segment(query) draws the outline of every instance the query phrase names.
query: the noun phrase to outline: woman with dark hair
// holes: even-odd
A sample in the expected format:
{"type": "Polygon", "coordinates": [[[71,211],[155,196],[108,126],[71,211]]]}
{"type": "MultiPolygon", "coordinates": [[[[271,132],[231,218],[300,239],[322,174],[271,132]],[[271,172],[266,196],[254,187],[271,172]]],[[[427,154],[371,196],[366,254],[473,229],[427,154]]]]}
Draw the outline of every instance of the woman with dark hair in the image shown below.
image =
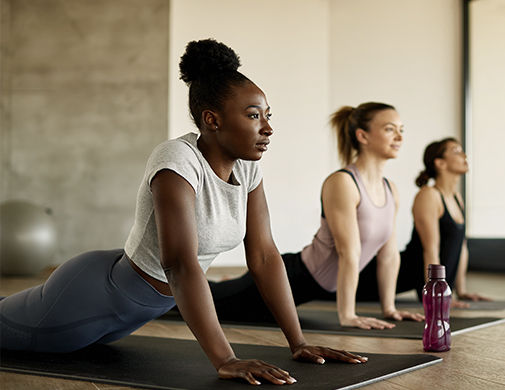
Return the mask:
{"type": "Polygon", "coordinates": [[[235,247],[243,240],[246,250],[248,265],[262,294],[288,340],[294,359],[323,364],[325,358],[360,364],[368,359],[343,351],[307,345],[301,331],[282,260],[272,239],[261,173],[257,162],[266,150],[273,131],[269,123],[270,109],[263,91],[236,69],[241,65],[233,49],[210,39],[189,43],[180,62],[181,77],[189,86],[189,108],[200,135],[190,133],[174,140],[166,141],[156,147],[150,157],[138,193],[134,224],[123,250],[88,252],[71,259],[59,267],[44,284],[0,300],[0,325],[1,347],[9,349],[56,352],[73,351],[94,343],[107,343],[126,336],[147,322],[158,317],[177,305],[184,319],[222,378],[242,378],[253,384],[259,384],[259,378],[278,384],[290,384],[296,381],[285,371],[259,360],[243,360],[236,358],[219,324],[204,273],[217,254],[235,247]]]}
{"type": "MultiPolygon", "coordinates": [[[[331,116],[331,124],[337,133],[339,153],[345,168],[332,173],[323,183],[321,197],[322,206],[321,225],[311,244],[296,254],[289,253],[282,256],[284,261],[296,305],[318,299],[336,299],[338,314],[341,325],[366,329],[376,328],[381,329],[394,327],[392,323],[375,318],[358,316],[355,309],[355,301],[362,295],[370,294],[368,285],[360,283],[360,272],[375,257],[377,265],[376,281],[372,288],[376,297],[378,287],[384,317],[397,320],[408,319],[423,321],[423,315],[397,310],[395,306],[395,290],[400,258],[396,243],[395,224],[398,197],[395,185],[383,177],[384,166],[387,161],[397,157],[403,138],[403,125],[397,112],[393,106],[369,101],[356,107],[343,107],[331,116]]],[[[270,314],[263,302],[249,272],[242,277],[217,283],[210,282],[218,316],[222,319],[250,321],[270,320],[270,314]]]]}
{"type": "MultiPolygon", "coordinates": [[[[446,138],[431,143],[426,147],[423,158],[425,167],[416,180],[416,184],[420,189],[415,198],[412,210],[414,221],[414,226],[411,239],[406,248],[401,254],[401,266],[398,281],[397,291],[402,292],[415,288],[420,299],[429,264],[443,264],[446,269],[446,279],[451,288],[455,288],[455,292],[460,300],[490,300],[477,294],[469,294],[466,289],[466,273],[468,262],[468,252],[465,236],[465,220],[463,200],[458,190],[461,176],[469,170],[465,154],[460,143],[455,138],[446,138]],[[433,186],[427,185],[430,179],[434,180],[433,186]]],[[[453,305],[463,307],[468,305],[454,300],[453,305]]]]}

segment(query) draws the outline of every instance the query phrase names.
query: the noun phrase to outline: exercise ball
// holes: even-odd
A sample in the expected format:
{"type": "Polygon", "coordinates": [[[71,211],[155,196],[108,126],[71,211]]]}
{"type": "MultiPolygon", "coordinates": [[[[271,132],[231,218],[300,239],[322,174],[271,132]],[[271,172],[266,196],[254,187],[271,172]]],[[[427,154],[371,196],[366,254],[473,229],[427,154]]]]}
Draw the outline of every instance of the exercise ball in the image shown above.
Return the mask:
{"type": "Polygon", "coordinates": [[[16,200],[11,200],[0,204],[0,271],[2,275],[12,275],[25,276],[38,274],[53,261],[56,250],[56,227],[50,209],[26,201],[16,200]]]}

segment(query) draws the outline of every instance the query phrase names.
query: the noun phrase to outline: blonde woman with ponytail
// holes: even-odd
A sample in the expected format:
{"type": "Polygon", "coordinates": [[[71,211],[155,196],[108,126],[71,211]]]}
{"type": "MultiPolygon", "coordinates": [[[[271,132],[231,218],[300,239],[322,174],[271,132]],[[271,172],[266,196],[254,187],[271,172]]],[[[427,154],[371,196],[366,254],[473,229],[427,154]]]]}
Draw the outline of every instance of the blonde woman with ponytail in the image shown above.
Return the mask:
{"type": "MultiPolygon", "coordinates": [[[[465,228],[464,207],[462,197],[458,190],[460,179],[468,170],[466,156],[460,143],[455,138],[446,138],[431,143],[426,147],[423,158],[425,167],[416,180],[416,184],[420,189],[415,198],[412,210],[414,221],[414,226],[411,239],[406,248],[401,254],[401,265],[397,291],[400,292],[415,288],[421,301],[421,292],[425,281],[428,264],[441,264],[446,266],[446,279],[460,300],[468,300],[473,301],[489,299],[477,294],[471,294],[466,291],[466,272],[468,261],[468,252],[465,236],[465,228]],[[433,185],[427,185],[432,178],[434,182],[433,185]]],[[[468,307],[467,303],[453,299],[453,307],[468,307]]]]}
{"type": "MultiPolygon", "coordinates": [[[[392,323],[377,318],[357,316],[355,308],[356,299],[360,296],[379,295],[384,317],[396,320],[408,319],[422,321],[423,315],[397,310],[395,306],[396,280],[400,263],[400,256],[396,245],[395,219],[398,202],[397,190],[393,183],[383,177],[383,169],[387,161],[397,157],[403,138],[403,125],[394,107],[383,103],[368,102],[355,107],[344,106],[331,116],[331,125],[337,132],[339,153],[345,168],[331,174],[322,185],[322,202],[321,225],[312,242],[299,253],[282,254],[296,305],[318,299],[336,299],[340,325],[368,329],[381,329],[395,327],[392,323]],[[373,258],[377,261],[376,281],[371,290],[367,284],[358,284],[360,273],[373,258]]],[[[246,273],[242,277],[217,283],[209,282],[219,318],[240,321],[262,321],[270,319],[270,314],[263,302],[250,273],[246,273]]]]}

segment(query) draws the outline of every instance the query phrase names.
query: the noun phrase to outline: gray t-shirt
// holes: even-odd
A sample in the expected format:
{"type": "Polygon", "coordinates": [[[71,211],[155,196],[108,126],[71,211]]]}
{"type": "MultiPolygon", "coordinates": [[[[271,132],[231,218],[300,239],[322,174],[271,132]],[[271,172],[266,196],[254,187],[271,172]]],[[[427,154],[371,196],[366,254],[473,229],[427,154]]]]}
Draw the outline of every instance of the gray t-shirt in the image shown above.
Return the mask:
{"type": "Polygon", "coordinates": [[[198,260],[204,272],[219,253],[230,250],[239,245],[245,237],[248,193],[252,191],[260,184],[262,177],[258,162],[237,160],[232,171],[232,184],[225,182],[216,175],[197,147],[197,134],[189,133],[179,138],[165,141],[156,147],[148,160],[143,178],[137,196],[135,221],[125,245],[125,251],[129,258],[143,271],[161,281],[167,281],[160,262],[160,252],[150,183],[158,171],[165,169],[172,170],[186,180],[193,188],[196,194],[195,209],[198,238],[198,260]]]}

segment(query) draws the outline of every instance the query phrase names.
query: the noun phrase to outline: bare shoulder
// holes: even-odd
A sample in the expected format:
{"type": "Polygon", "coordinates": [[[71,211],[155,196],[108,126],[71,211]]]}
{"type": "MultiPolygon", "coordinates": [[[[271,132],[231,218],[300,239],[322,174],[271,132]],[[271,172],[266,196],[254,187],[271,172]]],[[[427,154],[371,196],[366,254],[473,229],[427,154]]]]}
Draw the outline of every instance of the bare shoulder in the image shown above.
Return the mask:
{"type": "Polygon", "coordinates": [[[323,183],[323,191],[326,189],[330,190],[347,191],[355,189],[357,190],[357,188],[353,178],[350,174],[342,171],[336,171],[331,174],[327,177],[323,183]]]}
{"type": "Polygon", "coordinates": [[[434,187],[430,186],[423,186],[416,195],[413,206],[414,210],[422,211],[426,211],[430,210],[440,212],[443,207],[441,200],[440,194],[434,187]]]}
{"type": "Polygon", "coordinates": [[[345,172],[337,171],[327,177],[323,183],[322,190],[323,203],[329,201],[333,204],[343,202],[349,202],[354,205],[359,202],[360,198],[359,192],[352,176],[345,172]]]}
{"type": "Polygon", "coordinates": [[[416,198],[425,199],[433,199],[440,198],[440,194],[439,193],[433,186],[429,186],[425,185],[426,186],[421,187],[416,196],[416,198]]]}

